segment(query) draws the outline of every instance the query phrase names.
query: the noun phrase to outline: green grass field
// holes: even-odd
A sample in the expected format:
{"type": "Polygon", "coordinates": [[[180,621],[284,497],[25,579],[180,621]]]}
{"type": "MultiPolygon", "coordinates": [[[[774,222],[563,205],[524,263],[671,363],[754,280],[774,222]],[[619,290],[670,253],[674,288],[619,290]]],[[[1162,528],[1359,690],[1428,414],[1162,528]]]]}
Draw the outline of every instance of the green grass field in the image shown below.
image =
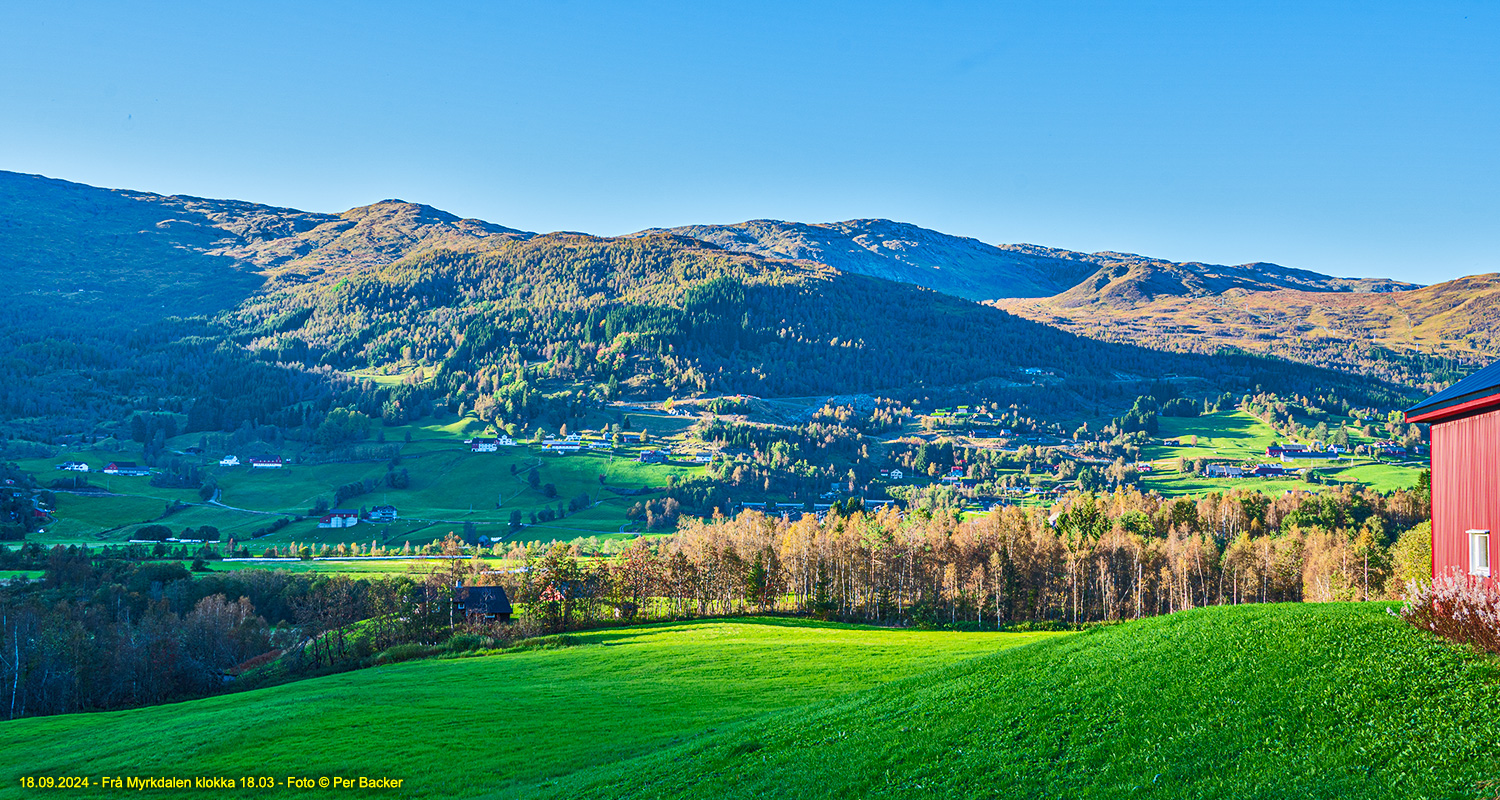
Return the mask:
{"type": "Polygon", "coordinates": [[[543,797],[683,797],[756,798],[875,797],[1490,798],[1477,784],[1500,776],[1500,679],[1496,664],[1407,627],[1378,605],[1302,604],[1205,609],[1076,635],[1002,652],[808,708],[768,716],[637,760],[571,775],[543,797]]]}
{"type": "MultiPolygon", "coordinates": [[[[659,625],[579,634],[577,646],[386,666],[250,692],[139,710],[30,719],[0,725],[0,797],[31,796],[14,787],[18,775],[166,775],[373,776],[405,779],[395,797],[789,797],[1478,798],[1477,782],[1500,776],[1500,670],[1493,661],[1409,628],[1378,604],[1287,604],[1212,608],[1066,635],[926,632],[756,619],[659,625]]],[[[288,796],[299,792],[243,792],[223,796],[288,796]]],[[[196,796],[191,792],[152,792],[152,796],[196,796]]]]}
{"type": "MultiPolygon", "coordinates": [[[[404,663],[239,694],[131,711],[75,715],[0,723],[0,797],[23,796],[14,779],[20,775],[362,775],[406,778],[398,797],[529,796],[553,778],[650,754],[777,710],[802,707],[1050,635],[903,631],[791,621],[754,619],[666,625],[577,634],[580,646],[460,659],[404,663]]],[[[151,796],[198,797],[192,792],[150,792],[151,796]]],[[[240,792],[220,796],[269,796],[266,792],[240,792]]]]}
{"type": "MultiPolygon", "coordinates": [[[[1243,411],[1232,410],[1192,418],[1160,417],[1158,438],[1165,440],[1176,439],[1181,443],[1176,447],[1155,443],[1144,448],[1141,460],[1152,462],[1155,472],[1142,476],[1141,486],[1171,496],[1241,489],[1252,490],[1274,495],[1288,491],[1318,491],[1321,486],[1295,477],[1259,478],[1208,478],[1177,472],[1175,463],[1177,458],[1204,459],[1225,463],[1281,463],[1265,456],[1265,447],[1286,440],[1263,421],[1243,411]]],[[[1359,483],[1381,491],[1414,487],[1423,466],[1385,464],[1357,456],[1348,466],[1333,468],[1324,462],[1294,461],[1287,466],[1315,466],[1320,474],[1334,481],[1359,483]]]]}
{"type": "MultiPolygon", "coordinates": [[[[642,497],[617,495],[600,483],[625,490],[665,486],[669,480],[703,473],[704,467],[694,464],[649,465],[637,462],[634,449],[559,455],[524,445],[494,453],[471,453],[463,439],[486,433],[486,425],[471,417],[380,429],[387,443],[401,443],[401,468],[407,470],[411,484],[403,489],[381,488],[343,503],[353,508],[392,503],[404,519],[392,526],[358,526],[350,531],[319,529],[314,519],[303,520],[253,543],[257,549],[272,545],[378,541],[383,545],[422,544],[473,524],[477,532],[497,540],[511,538],[510,512],[520,511],[527,526],[517,538],[529,541],[620,536],[631,525],[624,512],[642,497]],[[552,521],[529,525],[532,513],[555,508],[587,493],[591,506],[552,521]],[[532,471],[538,474],[538,488],[531,488],[527,479],[532,471]],[[546,483],[554,486],[556,497],[545,496],[546,483]]],[[[65,452],[52,459],[33,459],[22,464],[45,482],[70,473],[56,473],[54,463],[80,459],[95,468],[88,478],[111,495],[58,494],[56,521],[34,540],[60,544],[124,541],[138,525],[158,521],[175,529],[212,525],[240,541],[278,517],[307,514],[319,498],[333,502],[335,486],[370,479],[383,483],[387,462],[293,464],[279,471],[217,466],[218,454],[174,457],[200,461],[217,479],[224,508],[204,505],[195,490],[153,488],[148,478],[110,477],[97,472],[110,461],[140,461],[140,451],[83,449],[65,452]],[[193,504],[167,518],[158,519],[171,501],[193,504]]],[[[692,423],[688,418],[641,416],[640,423],[658,437],[679,431],[692,423]]],[[[197,443],[198,434],[187,434],[168,443],[179,451],[197,443]]],[[[288,444],[284,455],[290,457],[301,445],[288,444]]]]}

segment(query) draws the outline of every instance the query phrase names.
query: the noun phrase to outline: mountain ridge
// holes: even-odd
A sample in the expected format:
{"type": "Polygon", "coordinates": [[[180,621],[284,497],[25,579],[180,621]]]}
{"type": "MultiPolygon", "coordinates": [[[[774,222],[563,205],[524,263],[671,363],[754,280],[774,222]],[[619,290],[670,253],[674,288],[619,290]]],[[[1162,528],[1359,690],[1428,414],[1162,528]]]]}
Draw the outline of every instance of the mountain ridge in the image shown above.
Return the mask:
{"type": "Polygon", "coordinates": [[[1388,291],[1417,288],[1417,285],[1383,278],[1342,278],[1261,261],[1231,266],[1194,262],[1174,262],[1147,256],[1109,251],[1086,253],[1030,244],[994,244],[884,219],[859,219],[827,223],[805,223],[760,219],[730,225],[697,225],[648,229],[631,236],[664,230],[705,240],[727,249],[773,257],[817,261],[846,271],[921,285],[975,301],[1063,296],[1069,305],[1126,305],[1166,294],[1196,296],[1218,293],[1235,287],[1256,290],[1294,288],[1338,292],[1388,291]]]}

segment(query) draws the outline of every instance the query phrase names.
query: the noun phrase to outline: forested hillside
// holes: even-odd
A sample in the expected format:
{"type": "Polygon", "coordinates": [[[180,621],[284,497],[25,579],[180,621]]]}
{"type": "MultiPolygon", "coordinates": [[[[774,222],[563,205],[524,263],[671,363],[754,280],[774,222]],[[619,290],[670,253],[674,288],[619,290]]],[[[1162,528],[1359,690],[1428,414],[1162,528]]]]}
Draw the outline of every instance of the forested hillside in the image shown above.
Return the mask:
{"type": "MultiPolygon", "coordinates": [[[[825,266],[730,253],[669,233],[621,240],[555,233],[526,240],[491,242],[481,249],[431,252],[352,276],[273,286],[230,316],[230,329],[250,334],[246,345],[266,359],[351,370],[403,362],[435,373],[439,394],[513,401],[527,375],[563,379],[655,396],[709,392],[741,392],[765,396],[888,391],[998,381],[1022,399],[1036,395],[1034,372],[1045,372],[1058,384],[1046,392],[1071,401],[1106,399],[1133,384],[1167,374],[1199,377],[1216,386],[1278,385],[1305,392],[1346,382],[1341,376],[1246,357],[1167,354],[1131,346],[1103,344],[943,294],[904,284],[837,272],[825,266]]],[[[1349,386],[1362,396],[1388,388],[1349,386]]]]}
{"type": "MultiPolygon", "coordinates": [[[[8,358],[0,362],[0,414],[8,435],[44,440],[121,424],[138,410],[183,414],[188,430],[232,430],[246,425],[311,426],[338,405],[396,424],[425,415],[437,404],[479,412],[488,420],[525,423],[549,407],[566,416],[605,400],[728,392],[773,396],[872,392],[918,394],[952,386],[983,386],[985,399],[1052,416],[1128,403],[1145,383],[1173,374],[1213,393],[1263,390],[1304,396],[1335,391],[1358,403],[1385,407],[1405,401],[1402,389],[1279,361],[1214,352],[1174,353],[1089,339],[946,294],[802,260],[787,260],[731,251],[687,236],[661,233],[611,239],[575,234],[535,235],[392,200],[334,215],[226,201],[101,189],[34,176],[0,173],[0,256],[8,267],[15,313],[0,328],[8,358]],[[373,371],[401,377],[372,383],[349,375],[373,371]]],[[[844,223],[840,236],[933,275],[994,275],[994,264],[1010,263],[1009,285],[1050,292],[1100,267],[1093,256],[1021,247],[1006,250],[891,222],[844,223]]],[[[789,255],[817,256],[844,268],[859,264],[810,245],[789,255]]],[[[892,276],[918,283],[921,276],[896,270],[892,276]]],[[[1298,273],[1289,279],[1317,283],[1322,277],[1298,273]]]]}

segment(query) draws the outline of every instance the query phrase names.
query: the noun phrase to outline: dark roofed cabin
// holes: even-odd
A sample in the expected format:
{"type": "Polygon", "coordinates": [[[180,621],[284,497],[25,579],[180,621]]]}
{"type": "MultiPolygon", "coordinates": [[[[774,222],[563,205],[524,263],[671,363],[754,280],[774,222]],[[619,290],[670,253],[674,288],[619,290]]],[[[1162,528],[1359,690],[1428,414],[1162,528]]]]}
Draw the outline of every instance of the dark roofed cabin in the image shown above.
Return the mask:
{"type": "Polygon", "coordinates": [[[456,610],[461,611],[466,618],[480,618],[486,620],[496,620],[509,621],[512,616],[512,606],[503,587],[495,586],[460,586],[455,589],[454,601],[456,610]]]}
{"type": "Polygon", "coordinates": [[[1407,422],[1431,424],[1432,553],[1434,577],[1455,573],[1494,580],[1492,568],[1499,544],[1491,533],[1500,533],[1500,361],[1479,371],[1406,411],[1407,422]]]}

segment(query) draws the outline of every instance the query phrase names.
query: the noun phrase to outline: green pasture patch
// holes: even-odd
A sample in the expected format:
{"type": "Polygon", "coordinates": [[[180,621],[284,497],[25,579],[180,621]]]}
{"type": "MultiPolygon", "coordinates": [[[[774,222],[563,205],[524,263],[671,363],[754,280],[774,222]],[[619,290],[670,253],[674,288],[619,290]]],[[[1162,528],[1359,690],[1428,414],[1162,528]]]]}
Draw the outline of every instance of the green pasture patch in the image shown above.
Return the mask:
{"type": "Polygon", "coordinates": [[[1115,626],[1008,650],[808,707],[776,713],[630,761],[593,767],[547,786],[538,796],[561,798],[963,797],[1178,798],[1456,798],[1489,796],[1484,783],[1500,773],[1499,671],[1494,662],[1414,629],[1387,613],[1385,604],[1287,604],[1209,608],[1115,626]]]}
{"type": "MultiPolygon", "coordinates": [[[[403,778],[399,797],[533,796],[548,781],[582,770],[651,754],[776,710],[804,706],[1049,636],[1044,634],[920,632],[792,621],[749,619],[660,625],[573,634],[575,646],[460,659],[401,663],[237,694],[143,709],[28,719],[0,724],[0,773],[8,775],[359,775],[403,778]]],[[[233,797],[291,796],[297,792],[236,790],[215,795],[233,797]]],[[[152,791],[154,797],[201,797],[201,791],[152,791]]]]}

